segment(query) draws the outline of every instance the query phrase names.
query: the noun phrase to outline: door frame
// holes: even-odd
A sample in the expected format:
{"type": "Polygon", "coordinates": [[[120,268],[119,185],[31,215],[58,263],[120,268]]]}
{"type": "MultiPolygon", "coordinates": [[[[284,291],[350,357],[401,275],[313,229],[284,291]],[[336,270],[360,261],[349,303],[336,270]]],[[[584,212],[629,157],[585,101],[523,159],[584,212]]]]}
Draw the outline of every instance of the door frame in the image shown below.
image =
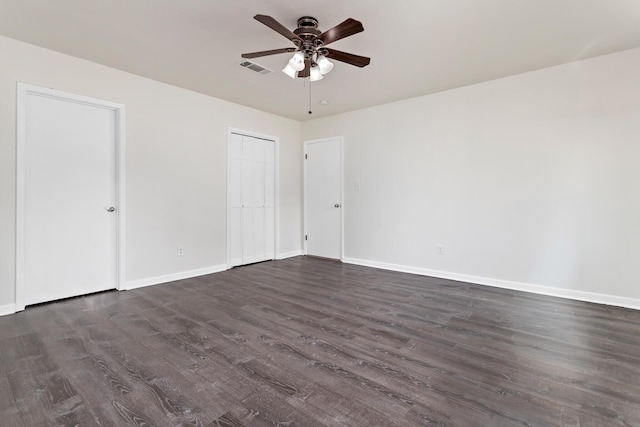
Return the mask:
{"type": "Polygon", "coordinates": [[[121,290],[125,289],[125,192],[125,133],[126,125],[124,104],[117,103],[30,84],[18,82],[17,86],[16,135],[16,265],[15,292],[15,312],[25,310],[25,227],[25,202],[26,159],[25,155],[26,135],[26,104],[27,96],[34,95],[111,110],[115,112],[115,169],[114,173],[116,182],[116,260],[116,289],[121,290]]]}
{"type": "Polygon", "coordinates": [[[231,216],[230,212],[231,208],[231,200],[230,177],[229,172],[231,169],[231,135],[234,134],[256,138],[274,142],[274,235],[274,259],[279,259],[280,246],[279,231],[279,138],[275,136],[260,133],[243,129],[232,127],[228,127],[227,132],[227,149],[226,178],[227,182],[226,189],[227,194],[226,201],[227,205],[226,210],[226,265],[227,269],[231,268],[231,216]]]}
{"type": "Polygon", "coordinates": [[[304,179],[303,198],[303,251],[304,255],[308,255],[307,241],[306,236],[309,234],[307,228],[308,224],[307,211],[308,213],[307,202],[307,193],[308,195],[307,185],[308,181],[307,174],[308,173],[306,160],[307,152],[307,147],[312,144],[322,143],[337,140],[339,141],[340,153],[340,204],[341,208],[340,217],[340,258],[341,262],[344,258],[344,214],[345,210],[344,203],[344,136],[337,136],[335,137],[331,137],[304,141],[303,156],[302,160],[304,165],[303,175],[304,179]]]}

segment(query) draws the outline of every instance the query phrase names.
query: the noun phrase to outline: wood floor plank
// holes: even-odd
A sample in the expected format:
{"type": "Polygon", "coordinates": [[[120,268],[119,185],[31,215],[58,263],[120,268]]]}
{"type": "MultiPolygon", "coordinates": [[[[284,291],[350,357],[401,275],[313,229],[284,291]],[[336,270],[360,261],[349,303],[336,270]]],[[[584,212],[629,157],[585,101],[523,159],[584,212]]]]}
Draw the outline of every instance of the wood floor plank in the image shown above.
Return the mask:
{"type": "Polygon", "coordinates": [[[108,292],[31,307],[19,314],[0,318],[0,424],[14,426],[51,425],[248,427],[253,426],[633,426],[640,425],[640,311],[631,310],[351,265],[303,256],[280,261],[260,263],[191,279],[125,292],[108,292]]]}
{"type": "MultiPolygon", "coordinates": [[[[16,404],[16,400],[11,388],[10,384],[2,368],[0,366],[0,419],[7,425],[19,427],[24,426],[24,424],[18,408],[16,404]]],[[[4,345],[4,341],[0,341],[0,348],[4,345]]]]}

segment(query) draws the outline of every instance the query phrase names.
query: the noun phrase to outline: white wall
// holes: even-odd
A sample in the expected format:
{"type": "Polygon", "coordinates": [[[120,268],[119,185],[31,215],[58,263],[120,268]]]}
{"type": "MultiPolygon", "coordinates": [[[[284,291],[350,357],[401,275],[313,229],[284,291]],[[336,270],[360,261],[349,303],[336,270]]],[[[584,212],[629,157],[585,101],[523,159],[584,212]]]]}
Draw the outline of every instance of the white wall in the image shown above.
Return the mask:
{"type": "Polygon", "coordinates": [[[418,98],[302,123],[303,141],[339,135],[345,136],[345,256],[350,262],[388,267],[615,304],[640,307],[640,284],[637,267],[640,249],[640,48],[418,98]],[[443,245],[445,255],[436,255],[436,246],[443,245]],[[360,182],[361,191],[354,191],[354,182],[360,182]]]}
{"type": "Polygon", "coordinates": [[[126,274],[127,282],[138,284],[152,282],[158,278],[222,266],[226,263],[226,156],[227,130],[228,126],[280,137],[280,253],[295,253],[301,251],[302,181],[300,122],[294,121],[171,86],[7,38],[0,37],[0,126],[0,312],[7,311],[14,302],[15,270],[15,162],[16,83],[20,81],[125,104],[127,117],[127,214],[127,269],[126,274]],[[176,257],[177,244],[184,246],[185,256],[176,257]]]}
{"type": "Polygon", "coordinates": [[[280,137],[280,253],[295,253],[301,250],[301,131],[305,140],[341,135],[345,136],[345,257],[350,261],[625,305],[640,307],[640,290],[634,266],[640,252],[640,196],[637,189],[640,168],[640,48],[624,52],[323,119],[300,123],[167,85],[0,36],[0,171],[0,313],[14,304],[15,260],[15,97],[17,80],[125,104],[127,109],[127,282],[142,283],[177,274],[224,265],[226,258],[226,134],[228,125],[280,137]],[[176,244],[184,245],[185,257],[176,257],[176,244]],[[444,245],[444,255],[436,255],[436,245],[444,245]],[[361,189],[354,192],[354,182],[359,181],[361,189]]]}

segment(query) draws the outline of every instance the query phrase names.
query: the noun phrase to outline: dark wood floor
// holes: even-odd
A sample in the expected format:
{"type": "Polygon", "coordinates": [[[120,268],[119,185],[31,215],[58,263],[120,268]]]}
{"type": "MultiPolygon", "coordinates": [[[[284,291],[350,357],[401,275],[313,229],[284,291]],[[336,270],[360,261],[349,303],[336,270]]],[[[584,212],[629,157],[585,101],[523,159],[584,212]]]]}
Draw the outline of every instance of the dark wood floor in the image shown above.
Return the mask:
{"type": "Polygon", "coordinates": [[[168,426],[181,425],[210,426],[640,426],[640,311],[623,309],[349,265],[304,257],[237,268],[226,272],[133,291],[98,294],[29,308],[24,312],[0,318],[0,425],[5,426],[168,426]]]}

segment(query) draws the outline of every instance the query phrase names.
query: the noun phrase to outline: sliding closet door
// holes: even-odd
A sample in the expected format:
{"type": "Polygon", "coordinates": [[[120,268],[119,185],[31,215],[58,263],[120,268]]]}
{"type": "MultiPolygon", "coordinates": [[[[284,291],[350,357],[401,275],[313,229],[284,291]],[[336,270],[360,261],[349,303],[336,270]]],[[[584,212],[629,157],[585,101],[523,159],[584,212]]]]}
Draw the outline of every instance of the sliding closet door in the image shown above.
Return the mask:
{"type": "Polygon", "coordinates": [[[275,141],[235,133],[231,133],[229,140],[229,171],[228,175],[229,205],[228,211],[229,217],[229,230],[228,261],[230,267],[274,259],[275,255],[275,141]]]}

